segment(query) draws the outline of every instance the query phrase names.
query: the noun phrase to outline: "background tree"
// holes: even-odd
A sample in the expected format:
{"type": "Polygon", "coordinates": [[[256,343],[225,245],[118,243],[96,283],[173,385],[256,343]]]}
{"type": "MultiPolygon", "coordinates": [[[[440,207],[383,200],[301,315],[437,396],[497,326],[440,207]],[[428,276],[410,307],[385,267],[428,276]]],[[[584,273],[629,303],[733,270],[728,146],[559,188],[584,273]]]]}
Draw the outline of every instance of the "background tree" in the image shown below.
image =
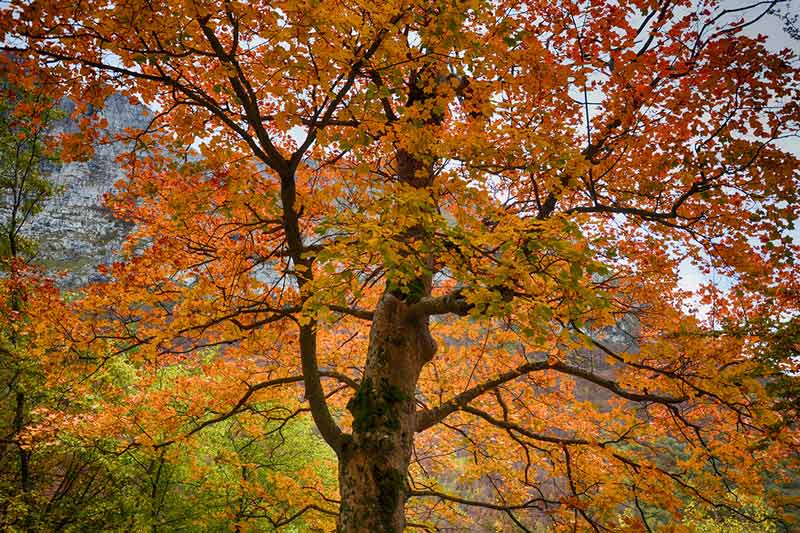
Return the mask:
{"type": "Polygon", "coordinates": [[[33,485],[30,463],[30,452],[24,445],[23,433],[30,420],[31,399],[29,389],[38,378],[35,362],[26,356],[27,339],[25,334],[26,304],[37,281],[28,270],[28,263],[35,246],[23,233],[24,227],[53,193],[53,185],[42,177],[43,168],[57,158],[52,141],[52,126],[58,115],[54,102],[39,91],[19,85],[9,69],[14,67],[14,57],[0,58],[0,76],[2,91],[0,95],[0,212],[3,216],[0,237],[0,266],[3,322],[0,331],[0,371],[3,377],[2,410],[0,452],[0,471],[2,475],[2,500],[0,504],[8,516],[16,515],[16,505],[28,506],[33,485]],[[8,499],[10,486],[17,488],[22,501],[8,499]]]}
{"type": "MultiPolygon", "coordinates": [[[[309,508],[295,506],[303,497],[286,498],[303,479],[293,473],[304,469],[315,474],[313,485],[322,489],[333,484],[328,458],[309,425],[286,407],[251,401],[240,417],[219,421],[212,430],[164,448],[142,449],[125,439],[139,435],[141,426],[132,429],[118,423],[109,428],[98,424],[95,417],[101,409],[112,415],[121,402],[130,401],[133,390],[162,397],[189,378],[180,368],[146,369],[146,379],[139,379],[136,366],[123,357],[103,358],[102,354],[77,351],[64,342],[82,321],[65,303],[79,295],[61,290],[37,265],[37,244],[26,235],[27,225],[57,191],[47,176],[61,161],[62,147],[71,149],[70,158],[87,154],[94,136],[81,139],[80,122],[98,122],[92,114],[68,118],[47,90],[48,81],[13,56],[2,57],[2,97],[0,101],[0,212],[3,216],[0,260],[0,375],[3,381],[0,456],[0,528],[10,531],[160,531],[171,530],[219,531],[232,522],[240,530],[271,531],[289,522],[299,531],[316,529],[317,520],[304,516],[309,508]],[[284,501],[275,502],[278,492],[284,501]]],[[[309,503],[325,516],[333,511],[309,503]]],[[[183,409],[177,401],[164,409],[183,409]]]]}
{"type": "Polygon", "coordinates": [[[2,27],[20,55],[38,60],[76,101],[98,105],[115,89],[159,109],[128,165],[129,177],[112,206],[139,226],[109,284],[92,287],[76,305],[90,320],[69,342],[95,353],[135,355],[142,368],[176,365],[196,370],[191,394],[177,393],[189,410],[142,418],[153,397],[116,417],[142,427],[138,445],[157,447],[240,412],[257,394],[274,394],[272,401],[290,402],[301,382],[316,428],[338,457],[341,531],[392,531],[469,521],[464,505],[497,510],[522,530],[541,523],[558,527],[649,530],[680,515],[687,502],[758,522],[737,494],[751,490],[779,514],[784,504],[750,484],[754,471],[782,472],[796,458],[797,434],[752,373],[757,365],[749,336],[727,334],[720,324],[748,326],[752,314],[797,315],[797,249],[789,234],[797,215],[798,160],[777,142],[797,133],[799,72],[791,51],[773,52],[743,31],[779,5],[778,1],[726,9],[714,1],[410,2],[100,2],[11,2],[4,12],[2,27]],[[678,283],[682,263],[725,282],[704,284],[695,295],[706,311],[700,319],[686,307],[689,295],[678,283]],[[223,351],[213,365],[191,354],[212,345],[223,351]],[[610,329],[624,319],[636,324],[621,332],[610,329]]]}

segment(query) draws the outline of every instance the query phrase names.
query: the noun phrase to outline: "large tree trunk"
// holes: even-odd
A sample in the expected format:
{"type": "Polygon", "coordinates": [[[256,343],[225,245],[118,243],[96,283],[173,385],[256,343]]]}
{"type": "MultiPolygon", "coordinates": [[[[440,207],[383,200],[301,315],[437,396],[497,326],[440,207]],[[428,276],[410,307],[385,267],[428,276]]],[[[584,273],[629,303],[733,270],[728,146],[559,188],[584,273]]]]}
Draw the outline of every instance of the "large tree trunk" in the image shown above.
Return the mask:
{"type": "Polygon", "coordinates": [[[404,508],[406,497],[406,481],[416,425],[415,408],[415,396],[416,384],[423,365],[435,354],[436,346],[429,332],[427,318],[409,318],[406,313],[407,303],[391,293],[385,293],[375,312],[371,332],[365,375],[359,389],[347,406],[354,418],[352,438],[345,440],[339,454],[339,475],[341,502],[338,530],[342,533],[401,533],[405,527],[404,508]]]}

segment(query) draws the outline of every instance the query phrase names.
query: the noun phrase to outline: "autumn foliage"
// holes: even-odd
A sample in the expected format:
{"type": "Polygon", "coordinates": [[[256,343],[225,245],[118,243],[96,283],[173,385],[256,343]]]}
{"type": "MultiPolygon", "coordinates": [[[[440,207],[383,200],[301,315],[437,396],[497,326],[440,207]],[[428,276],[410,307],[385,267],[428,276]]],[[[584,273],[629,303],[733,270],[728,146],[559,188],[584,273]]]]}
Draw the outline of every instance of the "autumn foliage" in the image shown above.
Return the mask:
{"type": "MultiPolygon", "coordinates": [[[[116,263],[102,269],[107,278],[58,303],[56,321],[31,320],[40,362],[60,358],[46,373],[49,381],[121,365],[130,379],[75,385],[97,399],[76,413],[54,402],[30,424],[30,436],[67,431],[88,445],[104,438],[107,452],[164,454],[179,447],[203,463],[192,439],[238,419],[243,432],[265,442],[280,420],[309,419],[338,459],[338,489],[311,466],[278,481],[260,479],[247,489],[279,485],[290,504],[230,518],[231,527],[245,528],[269,514],[272,528],[307,519],[303,527],[352,532],[444,527],[638,531],[680,527],[686,515],[699,510],[752,524],[785,523],[798,508],[779,487],[798,466],[796,324],[798,313],[798,248],[790,238],[798,212],[798,159],[783,140],[796,134],[800,117],[800,72],[795,54],[770,49],[748,29],[778,2],[726,9],[714,1],[308,1],[216,2],[14,0],[2,9],[2,32],[29,77],[38,71],[59,82],[58,95],[77,101],[76,119],[115,91],[150,106],[150,126],[124,135],[131,148],[109,207],[136,225],[116,263]],[[688,266],[708,280],[690,290],[678,282],[688,266]]],[[[103,134],[87,116],[83,125],[97,143],[103,134]]]]}

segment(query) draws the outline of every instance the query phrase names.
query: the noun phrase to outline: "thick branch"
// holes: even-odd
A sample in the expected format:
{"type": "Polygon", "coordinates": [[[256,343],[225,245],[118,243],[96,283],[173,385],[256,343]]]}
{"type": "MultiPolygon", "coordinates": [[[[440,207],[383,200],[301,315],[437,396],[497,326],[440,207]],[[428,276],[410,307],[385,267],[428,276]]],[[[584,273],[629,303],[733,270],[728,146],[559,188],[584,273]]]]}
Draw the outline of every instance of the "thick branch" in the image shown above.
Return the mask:
{"type": "Polygon", "coordinates": [[[406,312],[406,316],[410,319],[426,316],[449,314],[455,314],[461,316],[466,316],[472,308],[473,304],[468,303],[462,294],[461,290],[458,289],[446,295],[434,297],[423,297],[416,303],[410,306],[406,312]]]}
{"type": "Polygon", "coordinates": [[[373,319],[373,312],[368,310],[359,308],[349,307],[334,305],[328,305],[327,307],[332,311],[339,313],[348,315],[365,320],[370,321],[373,319]]]}
{"type": "MultiPolygon", "coordinates": [[[[466,316],[476,306],[467,300],[463,294],[463,288],[458,288],[448,294],[435,297],[423,297],[416,303],[410,306],[406,312],[406,318],[413,319],[428,316],[450,314],[454,314],[460,316],[466,316]]],[[[500,293],[502,299],[507,302],[512,300],[513,297],[519,295],[509,288],[501,286],[490,286],[489,289],[500,293]]]]}
{"type": "Polygon", "coordinates": [[[328,408],[325,394],[320,381],[321,374],[317,366],[317,360],[316,353],[317,349],[316,336],[312,324],[300,326],[300,340],[301,360],[306,397],[309,403],[314,421],[324,439],[332,449],[338,453],[341,448],[341,442],[344,435],[333,418],[328,408]]]}
{"type": "Polygon", "coordinates": [[[507,382],[531,372],[548,368],[548,361],[528,363],[465,391],[448,401],[433,409],[418,412],[416,432],[421,432],[440,422],[452,413],[461,409],[474,399],[486,393],[507,382]]]}
{"type": "Polygon", "coordinates": [[[278,172],[286,171],[287,162],[272,142],[268,132],[264,127],[264,123],[258,103],[257,97],[234,55],[235,49],[231,54],[227,53],[214,32],[208,25],[210,18],[209,16],[198,19],[198,24],[212,49],[220,61],[234,67],[236,74],[228,77],[229,82],[244,110],[248,125],[252,127],[265,153],[269,156],[269,160],[265,162],[278,172]]]}
{"type": "Polygon", "coordinates": [[[650,402],[666,404],[678,404],[688,400],[685,396],[678,397],[664,396],[647,393],[638,393],[626,390],[622,388],[614,381],[597,375],[588,371],[559,362],[548,365],[548,368],[566,374],[582,378],[608,390],[621,397],[632,401],[641,402],[650,402]]]}
{"type": "Polygon", "coordinates": [[[638,402],[649,402],[673,405],[687,401],[686,397],[675,397],[652,394],[646,392],[638,393],[624,389],[614,381],[597,375],[588,371],[559,362],[540,361],[528,363],[465,391],[448,401],[433,409],[421,411],[417,416],[417,432],[421,432],[440,422],[455,411],[465,410],[471,401],[507,382],[534,371],[551,370],[581,378],[604,388],[625,399],[638,402]]]}

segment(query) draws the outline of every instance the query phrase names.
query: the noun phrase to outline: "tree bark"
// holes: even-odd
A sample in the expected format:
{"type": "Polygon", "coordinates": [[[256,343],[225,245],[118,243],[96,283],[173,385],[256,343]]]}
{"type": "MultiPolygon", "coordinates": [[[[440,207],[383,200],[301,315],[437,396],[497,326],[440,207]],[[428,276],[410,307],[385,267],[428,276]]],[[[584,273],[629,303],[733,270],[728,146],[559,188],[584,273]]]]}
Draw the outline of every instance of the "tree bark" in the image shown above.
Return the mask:
{"type": "MultiPolygon", "coordinates": [[[[428,257],[428,272],[403,283],[393,283],[391,273],[387,273],[387,287],[374,312],[363,380],[347,407],[353,416],[353,435],[344,437],[338,450],[340,496],[339,533],[402,533],[405,528],[405,502],[407,498],[407,477],[417,423],[415,394],[419,375],[424,365],[432,359],[436,351],[436,344],[429,331],[429,314],[418,309],[420,301],[430,299],[432,283],[433,259],[428,257]]],[[[432,162],[400,148],[397,152],[396,167],[397,177],[401,182],[419,189],[431,186],[434,174],[432,162]]],[[[417,85],[418,81],[415,73],[407,107],[434,96],[417,85]]],[[[421,225],[397,236],[400,239],[425,241],[431,237],[421,225]]],[[[428,124],[440,124],[442,115],[433,113],[428,124]]]]}
{"type": "Polygon", "coordinates": [[[409,303],[387,291],[376,308],[370,334],[370,340],[364,377],[357,392],[347,406],[353,416],[353,435],[343,440],[339,455],[339,479],[341,502],[338,529],[339,533],[402,533],[405,526],[404,507],[407,494],[407,475],[416,427],[415,404],[416,384],[423,365],[432,359],[437,347],[430,334],[427,316],[420,317],[408,314],[409,303]]]}
{"type": "Polygon", "coordinates": [[[15,436],[17,440],[17,445],[19,456],[20,490],[27,502],[27,497],[31,490],[30,469],[29,465],[30,461],[30,452],[24,448],[20,440],[21,434],[24,428],[25,419],[24,421],[26,399],[24,392],[16,392],[16,403],[14,423],[13,422],[15,436]]]}

